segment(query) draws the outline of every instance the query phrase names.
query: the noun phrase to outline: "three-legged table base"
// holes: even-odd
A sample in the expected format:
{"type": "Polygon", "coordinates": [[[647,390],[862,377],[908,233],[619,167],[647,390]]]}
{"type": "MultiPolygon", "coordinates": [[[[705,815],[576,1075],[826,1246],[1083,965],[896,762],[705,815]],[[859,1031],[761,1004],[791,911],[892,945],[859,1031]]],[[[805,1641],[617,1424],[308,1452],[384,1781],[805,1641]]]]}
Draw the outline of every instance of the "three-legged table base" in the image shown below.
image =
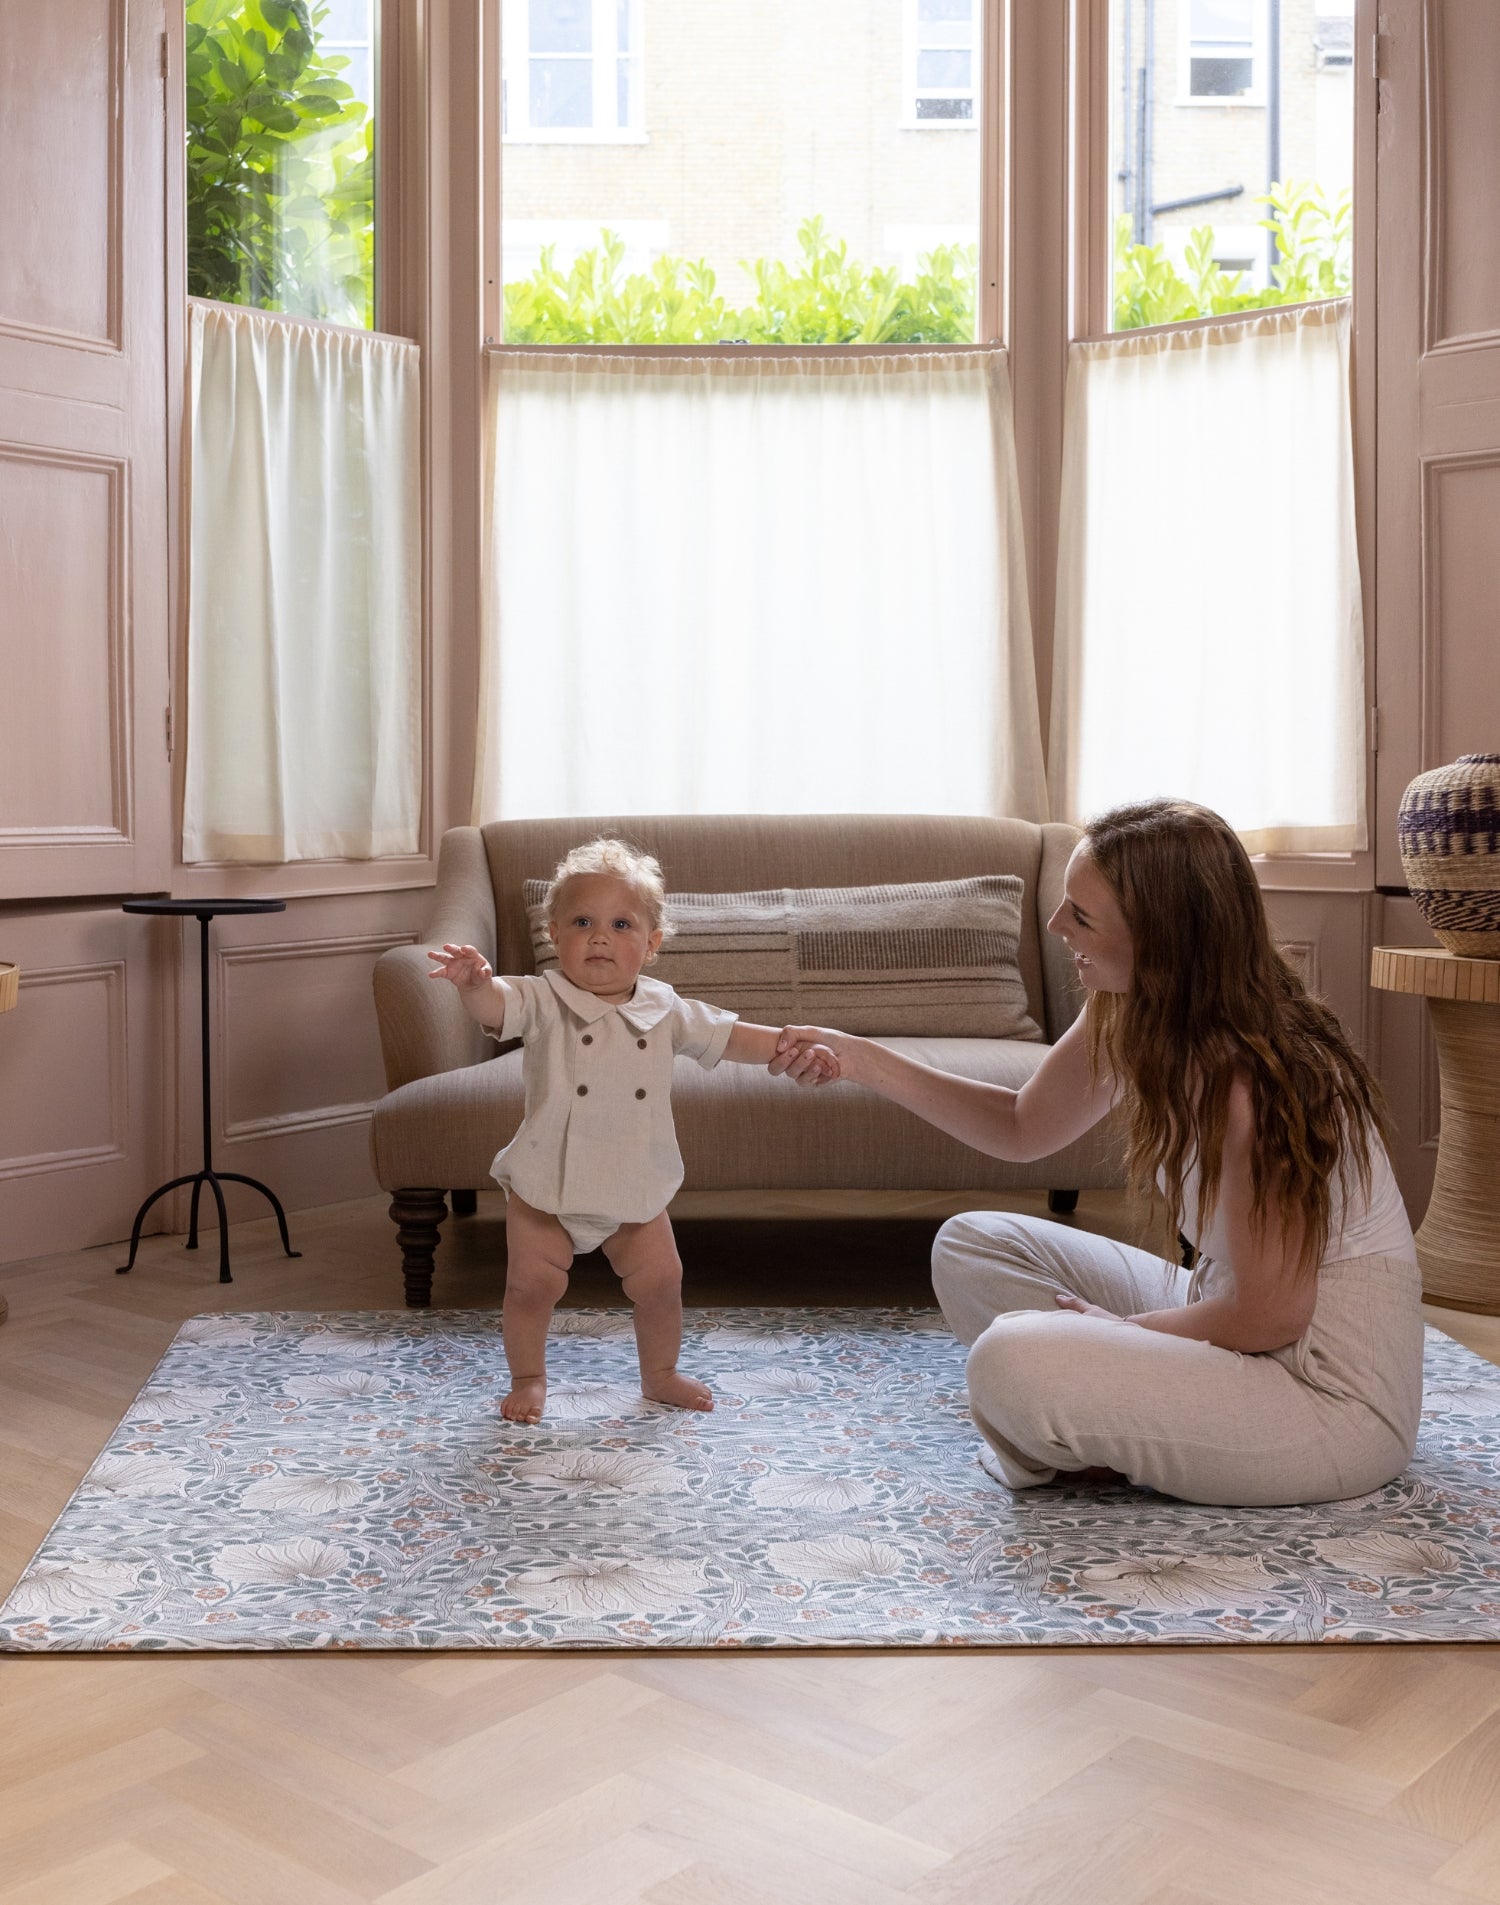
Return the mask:
{"type": "Polygon", "coordinates": [[[298,1258],[303,1254],[291,1248],[285,1212],[279,1200],[268,1186],[246,1175],[205,1169],[178,1178],[161,1186],[148,1197],[137,1212],[134,1220],[127,1264],[117,1268],[116,1274],[128,1274],[135,1261],[144,1220],[153,1203],[170,1192],[191,1182],[193,1188],[187,1249],[197,1249],[199,1206],[203,1185],[208,1184],[218,1208],[220,1247],[219,1282],[232,1282],[229,1257],[227,1212],[221,1182],[238,1182],[256,1190],[270,1202],[277,1218],[283,1250],[288,1258],[298,1258]]]}

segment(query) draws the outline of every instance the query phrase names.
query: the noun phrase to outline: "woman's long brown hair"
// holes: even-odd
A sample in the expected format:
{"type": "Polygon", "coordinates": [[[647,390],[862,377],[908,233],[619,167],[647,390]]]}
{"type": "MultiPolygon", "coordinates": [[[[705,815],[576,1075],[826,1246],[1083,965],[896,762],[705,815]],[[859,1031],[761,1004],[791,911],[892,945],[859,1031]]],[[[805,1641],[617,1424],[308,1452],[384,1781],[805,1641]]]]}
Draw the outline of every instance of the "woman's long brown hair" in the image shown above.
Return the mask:
{"type": "Polygon", "coordinates": [[[1087,1001],[1087,1046],[1096,1073],[1102,1056],[1125,1088],[1129,1130],[1128,1163],[1131,1186],[1143,1191],[1160,1170],[1170,1224],[1183,1228],[1184,1177],[1196,1157],[1199,1188],[1196,1234],[1204,1236],[1218,1201],[1229,1093],[1236,1072],[1247,1076],[1253,1104],[1252,1229],[1263,1230],[1273,1208],[1288,1239],[1299,1242],[1297,1273],[1314,1271],[1329,1244],[1332,1174],[1353,1164],[1368,1195],[1373,1135],[1384,1141],[1388,1126],[1379,1087],[1330,1010],[1311,996],[1271,939],[1258,881],[1244,847],[1222,817],[1187,801],[1158,799],[1114,808],[1086,826],[1084,846],[1121,906],[1134,945],[1133,979],[1128,993],[1093,993],[1087,1001]]]}

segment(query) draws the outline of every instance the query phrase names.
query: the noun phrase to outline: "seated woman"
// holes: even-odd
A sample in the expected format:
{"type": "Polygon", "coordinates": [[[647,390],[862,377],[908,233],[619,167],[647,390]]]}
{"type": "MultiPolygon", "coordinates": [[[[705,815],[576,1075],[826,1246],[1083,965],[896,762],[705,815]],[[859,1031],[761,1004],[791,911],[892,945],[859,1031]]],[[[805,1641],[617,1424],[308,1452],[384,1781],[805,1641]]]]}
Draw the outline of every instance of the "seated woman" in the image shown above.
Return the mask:
{"type": "Polygon", "coordinates": [[[1410,1226],[1387,1156],[1379,1088],[1329,1010],[1310,997],[1271,942],[1258,882],[1243,846],[1220,816],[1181,800],[1156,800],[1114,809],[1088,827],[1067,868],[1064,898],[1047,927],[1067,942],[1087,996],[1085,1009],[1019,1092],[941,1073],[870,1041],[814,1028],[787,1028],[775,1066],[798,1076],[813,1042],[833,1046],[845,1077],[883,1094],[979,1151],[1023,1162],[1058,1152],[1123,1102],[1132,1185],[1144,1191],[1154,1174],[1171,1222],[1199,1251],[1192,1272],[1150,1252],[1036,1218],[980,1211],[947,1222],[934,1244],[933,1281],[947,1321],[969,1350],[970,1408],[988,1445],[979,1458],[994,1478],[1016,1489],[1099,1467],[1184,1500],[1229,1505],[1309,1503],[1363,1494],[1390,1482],[1409,1462],[1420,1415],[1422,1371],[1420,1284],[1410,1226]]]}

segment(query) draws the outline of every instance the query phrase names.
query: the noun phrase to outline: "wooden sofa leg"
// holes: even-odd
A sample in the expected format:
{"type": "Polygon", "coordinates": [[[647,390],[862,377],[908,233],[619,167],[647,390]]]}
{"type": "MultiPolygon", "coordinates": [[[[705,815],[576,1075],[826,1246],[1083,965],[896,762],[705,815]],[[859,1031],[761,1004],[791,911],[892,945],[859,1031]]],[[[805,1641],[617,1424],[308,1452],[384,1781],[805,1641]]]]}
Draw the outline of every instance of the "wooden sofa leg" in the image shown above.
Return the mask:
{"type": "Polygon", "coordinates": [[[1048,1212],[1055,1214],[1069,1214],[1075,1211],[1078,1203],[1079,1194],[1078,1190],[1049,1190],[1047,1196],[1048,1212]]]}
{"type": "Polygon", "coordinates": [[[477,1213],[477,1191],[472,1189],[452,1189],[449,1194],[453,1216],[471,1216],[477,1213]]]}
{"type": "Polygon", "coordinates": [[[430,1307],[434,1255],[439,1239],[439,1227],[448,1214],[443,1190],[425,1188],[403,1189],[396,1192],[389,1207],[389,1214],[398,1227],[397,1240],[402,1250],[406,1306],[411,1307],[430,1307]]]}

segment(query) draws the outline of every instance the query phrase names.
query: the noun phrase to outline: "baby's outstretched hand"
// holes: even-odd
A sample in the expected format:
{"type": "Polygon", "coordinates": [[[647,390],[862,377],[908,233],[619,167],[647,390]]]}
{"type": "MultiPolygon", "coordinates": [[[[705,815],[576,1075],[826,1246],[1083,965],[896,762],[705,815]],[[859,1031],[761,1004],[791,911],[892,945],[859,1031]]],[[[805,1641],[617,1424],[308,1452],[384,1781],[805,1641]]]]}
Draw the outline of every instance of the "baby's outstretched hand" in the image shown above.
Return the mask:
{"type": "Polygon", "coordinates": [[[489,984],[493,977],[493,969],[483,955],[474,946],[446,943],[441,950],[429,949],[427,956],[436,963],[427,975],[434,978],[447,978],[462,991],[470,991],[489,984]]]}

